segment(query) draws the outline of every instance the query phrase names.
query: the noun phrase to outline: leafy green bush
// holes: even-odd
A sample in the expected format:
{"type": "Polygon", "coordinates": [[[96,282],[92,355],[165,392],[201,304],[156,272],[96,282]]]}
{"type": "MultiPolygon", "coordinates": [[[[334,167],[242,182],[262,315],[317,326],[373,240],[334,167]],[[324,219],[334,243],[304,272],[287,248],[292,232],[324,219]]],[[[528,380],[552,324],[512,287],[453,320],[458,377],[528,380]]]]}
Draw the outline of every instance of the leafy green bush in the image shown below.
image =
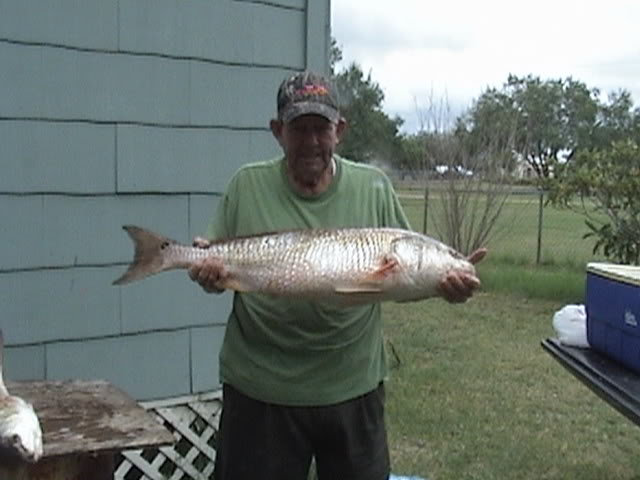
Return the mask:
{"type": "Polygon", "coordinates": [[[594,201],[596,212],[604,214],[606,220],[597,220],[584,210],[587,216],[586,223],[589,231],[584,238],[595,237],[594,253],[602,253],[608,258],[617,262],[636,265],[640,263],[640,149],[637,143],[631,140],[615,142],[608,149],[586,150],[580,151],[572,161],[559,171],[558,178],[550,183],[550,200],[559,205],[570,205],[571,200],[577,196],[594,201]]]}

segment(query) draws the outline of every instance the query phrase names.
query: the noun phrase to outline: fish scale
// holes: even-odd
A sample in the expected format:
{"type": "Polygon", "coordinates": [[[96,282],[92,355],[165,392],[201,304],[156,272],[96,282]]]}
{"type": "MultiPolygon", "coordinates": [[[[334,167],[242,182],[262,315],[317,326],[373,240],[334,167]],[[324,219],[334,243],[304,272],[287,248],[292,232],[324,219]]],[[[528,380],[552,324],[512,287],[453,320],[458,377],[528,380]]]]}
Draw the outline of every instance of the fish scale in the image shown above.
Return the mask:
{"type": "Polygon", "coordinates": [[[188,268],[207,257],[214,257],[220,260],[228,274],[222,281],[221,287],[243,292],[261,293],[279,296],[289,296],[347,304],[367,303],[390,300],[399,301],[414,301],[438,295],[438,283],[449,270],[459,270],[475,275],[475,269],[464,256],[437,240],[413,231],[390,228],[354,228],[289,231],[235,238],[212,242],[208,248],[191,247],[136,226],[124,227],[134,243],[135,250],[134,259],[124,274],[112,283],[123,285],[166,270],[188,268]]]}
{"type": "Polygon", "coordinates": [[[217,244],[212,245],[207,253],[211,256],[225,259],[225,267],[233,274],[244,278],[246,272],[250,272],[252,284],[256,290],[267,290],[274,295],[283,292],[302,295],[307,292],[332,289],[332,283],[356,280],[364,273],[372,273],[382,264],[385,250],[384,239],[388,243],[393,237],[380,233],[388,233],[372,230],[360,230],[356,236],[354,231],[328,231],[319,230],[294,232],[270,235],[263,239],[255,239],[251,237],[233,242],[226,242],[218,248],[217,244]]]}

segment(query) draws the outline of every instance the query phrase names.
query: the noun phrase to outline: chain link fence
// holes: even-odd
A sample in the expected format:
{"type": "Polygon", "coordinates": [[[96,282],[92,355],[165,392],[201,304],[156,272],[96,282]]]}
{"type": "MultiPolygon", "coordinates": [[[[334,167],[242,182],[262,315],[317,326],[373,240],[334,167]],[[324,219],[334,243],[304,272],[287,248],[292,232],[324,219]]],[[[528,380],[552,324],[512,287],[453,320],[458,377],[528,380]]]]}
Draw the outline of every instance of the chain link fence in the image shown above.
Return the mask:
{"type": "MultiPolygon", "coordinates": [[[[587,262],[605,260],[602,256],[593,253],[595,238],[584,238],[589,231],[585,223],[586,216],[575,209],[561,209],[547,204],[545,192],[529,187],[516,187],[506,194],[504,205],[485,245],[490,251],[490,258],[494,261],[526,265],[556,265],[570,268],[583,269],[587,262]]],[[[436,187],[428,188],[403,185],[397,185],[398,194],[414,229],[422,232],[448,243],[443,233],[442,223],[444,189],[436,187]]]]}

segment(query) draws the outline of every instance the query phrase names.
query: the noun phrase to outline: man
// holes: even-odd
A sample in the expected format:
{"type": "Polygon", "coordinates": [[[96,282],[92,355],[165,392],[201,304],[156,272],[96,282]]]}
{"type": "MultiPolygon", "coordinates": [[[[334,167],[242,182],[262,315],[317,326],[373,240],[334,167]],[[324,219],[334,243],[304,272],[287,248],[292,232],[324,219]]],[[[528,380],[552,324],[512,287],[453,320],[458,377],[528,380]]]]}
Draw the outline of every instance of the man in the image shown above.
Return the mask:
{"type": "MultiPolygon", "coordinates": [[[[381,480],[389,477],[389,458],[383,412],[386,361],[383,344],[380,304],[340,308],[323,303],[269,297],[265,295],[235,293],[220,356],[220,372],[223,385],[223,403],[215,475],[217,480],[305,480],[311,460],[315,456],[319,480],[381,480]]],[[[300,228],[377,227],[410,227],[388,178],[378,169],[339,158],[334,153],[347,125],[339,113],[335,92],[327,79],[308,71],[286,78],[277,93],[277,117],[269,125],[284,154],[279,159],[244,166],[231,179],[207,238],[221,238],[300,228]]],[[[219,261],[210,257],[192,268],[188,274],[208,292],[218,292],[227,272],[219,261]]],[[[451,272],[440,284],[443,296],[451,301],[465,301],[479,285],[478,278],[459,272],[451,272]]],[[[197,237],[194,243],[205,248],[209,242],[197,237]]],[[[472,262],[482,257],[482,252],[472,255],[472,262]]]]}

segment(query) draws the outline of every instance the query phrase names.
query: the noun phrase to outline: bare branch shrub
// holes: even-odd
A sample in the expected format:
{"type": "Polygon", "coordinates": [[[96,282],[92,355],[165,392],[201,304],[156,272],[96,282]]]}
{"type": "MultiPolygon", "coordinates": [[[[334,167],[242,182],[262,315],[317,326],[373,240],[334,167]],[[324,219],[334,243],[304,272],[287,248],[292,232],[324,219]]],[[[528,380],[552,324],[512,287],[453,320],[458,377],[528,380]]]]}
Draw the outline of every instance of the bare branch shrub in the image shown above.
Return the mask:
{"type": "Polygon", "coordinates": [[[426,107],[418,112],[424,151],[422,165],[425,181],[425,199],[428,199],[431,222],[439,238],[458,250],[467,254],[480,247],[486,246],[507,199],[512,192],[514,181],[513,175],[517,160],[513,148],[516,128],[515,121],[505,125],[499,125],[483,122],[482,126],[465,124],[463,116],[454,121],[448,99],[437,101],[431,96],[426,107]],[[485,125],[492,125],[488,130],[485,125]]]}

